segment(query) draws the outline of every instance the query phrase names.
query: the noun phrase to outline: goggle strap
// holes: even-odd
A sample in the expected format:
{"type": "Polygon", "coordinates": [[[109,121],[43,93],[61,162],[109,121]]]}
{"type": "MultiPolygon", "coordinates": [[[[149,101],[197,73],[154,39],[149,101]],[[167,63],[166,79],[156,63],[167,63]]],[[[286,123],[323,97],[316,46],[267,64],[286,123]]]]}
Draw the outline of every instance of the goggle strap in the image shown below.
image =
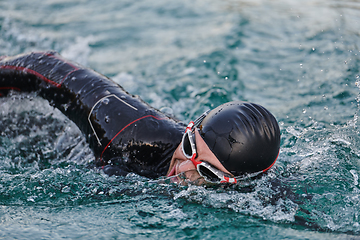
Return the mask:
{"type": "Polygon", "coordinates": [[[223,176],[220,182],[221,183],[235,183],[233,184],[237,183],[237,182],[236,178],[232,178],[223,176]]]}
{"type": "Polygon", "coordinates": [[[189,131],[192,131],[193,125],[194,127],[194,122],[192,121],[191,120],[186,128],[185,133],[189,131]]]}
{"type": "Polygon", "coordinates": [[[201,115],[194,121],[194,125],[197,127],[203,120],[208,114],[210,111],[211,110],[208,110],[206,111],[201,115]]]}

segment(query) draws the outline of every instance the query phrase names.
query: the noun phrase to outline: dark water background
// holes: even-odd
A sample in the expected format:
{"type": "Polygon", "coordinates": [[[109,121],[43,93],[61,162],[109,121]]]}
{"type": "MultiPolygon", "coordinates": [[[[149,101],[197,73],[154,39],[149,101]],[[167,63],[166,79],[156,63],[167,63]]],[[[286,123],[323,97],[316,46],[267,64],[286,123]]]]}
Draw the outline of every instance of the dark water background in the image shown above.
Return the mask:
{"type": "Polygon", "coordinates": [[[294,0],[225,0],[221,1],[199,0],[168,1],[160,0],[119,1],[73,0],[0,0],[0,55],[13,55],[25,52],[54,49],[69,59],[76,61],[112,78],[131,93],[139,95],[154,106],[185,121],[192,119],[205,110],[231,100],[245,100],[259,103],[274,113],[280,123],[282,135],[281,153],[275,166],[268,175],[239,187],[225,190],[190,186],[184,187],[155,183],[135,175],[124,177],[109,177],[88,167],[94,158],[83,137],[75,125],[42,99],[32,94],[24,95],[14,94],[0,100],[0,238],[9,239],[205,239],[227,238],[232,239],[360,239],[360,196],[359,175],[360,171],[359,128],[360,1],[294,0]]]}

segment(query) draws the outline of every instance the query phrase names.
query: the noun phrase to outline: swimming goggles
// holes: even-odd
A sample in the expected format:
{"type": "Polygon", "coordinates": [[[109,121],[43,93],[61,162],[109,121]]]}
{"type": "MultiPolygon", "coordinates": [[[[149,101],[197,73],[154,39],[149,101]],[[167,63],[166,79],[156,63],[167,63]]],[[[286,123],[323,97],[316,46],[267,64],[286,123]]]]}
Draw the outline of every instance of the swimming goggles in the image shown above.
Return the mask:
{"type": "Polygon", "coordinates": [[[215,167],[209,163],[205,161],[199,161],[195,160],[197,156],[197,153],[195,141],[195,128],[199,126],[203,119],[205,118],[209,111],[207,111],[194,121],[190,121],[187,127],[183,136],[181,145],[183,153],[195,166],[198,172],[207,182],[216,183],[237,183],[236,178],[231,177],[231,175],[220,170],[215,167]]]}

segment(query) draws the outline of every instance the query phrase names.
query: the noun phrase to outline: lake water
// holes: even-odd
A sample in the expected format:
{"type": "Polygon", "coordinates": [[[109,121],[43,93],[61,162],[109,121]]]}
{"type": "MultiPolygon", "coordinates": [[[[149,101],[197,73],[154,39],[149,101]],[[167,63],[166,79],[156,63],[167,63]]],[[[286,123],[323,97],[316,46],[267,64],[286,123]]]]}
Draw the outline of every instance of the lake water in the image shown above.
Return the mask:
{"type": "Polygon", "coordinates": [[[359,115],[360,89],[360,1],[294,0],[221,0],[188,0],[176,1],[154,0],[102,0],[1,0],[0,5],[0,55],[12,55],[32,51],[55,50],[65,57],[82,64],[112,78],[131,93],[137,95],[154,106],[186,122],[208,109],[232,100],[244,100],[258,103],[269,109],[278,119],[282,132],[281,152],[275,166],[266,176],[230,189],[216,189],[192,186],[184,187],[156,183],[140,176],[110,177],[87,166],[95,160],[81,133],[74,124],[42,99],[33,94],[24,95],[14,94],[0,100],[0,239],[221,239],[360,239],[360,184],[359,115]]]}

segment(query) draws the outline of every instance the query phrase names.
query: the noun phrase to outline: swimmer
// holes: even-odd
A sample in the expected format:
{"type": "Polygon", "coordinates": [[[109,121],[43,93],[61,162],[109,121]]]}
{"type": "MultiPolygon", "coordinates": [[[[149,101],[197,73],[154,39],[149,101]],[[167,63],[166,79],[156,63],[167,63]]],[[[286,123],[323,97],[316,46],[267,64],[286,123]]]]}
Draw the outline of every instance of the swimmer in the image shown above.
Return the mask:
{"type": "Polygon", "coordinates": [[[235,183],[243,176],[253,176],[267,171],[274,165],[279,153],[280,145],[280,132],[278,124],[274,116],[262,106],[250,102],[236,101],[223,104],[210,111],[205,112],[200,117],[186,125],[175,119],[150,106],[138,97],[130,94],[110,79],[90,69],[65,59],[55,52],[35,52],[9,57],[0,57],[0,96],[7,96],[11,91],[24,92],[36,92],[40,96],[48,100],[50,104],[57,108],[76,124],[85,136],[96,158],[96,166],[102,168],[104,172],[110,175],[125,175],[131,172],[153,179],[166,176],[179,183],[189,182],[197,184],[210,183],[235,183]]]}

